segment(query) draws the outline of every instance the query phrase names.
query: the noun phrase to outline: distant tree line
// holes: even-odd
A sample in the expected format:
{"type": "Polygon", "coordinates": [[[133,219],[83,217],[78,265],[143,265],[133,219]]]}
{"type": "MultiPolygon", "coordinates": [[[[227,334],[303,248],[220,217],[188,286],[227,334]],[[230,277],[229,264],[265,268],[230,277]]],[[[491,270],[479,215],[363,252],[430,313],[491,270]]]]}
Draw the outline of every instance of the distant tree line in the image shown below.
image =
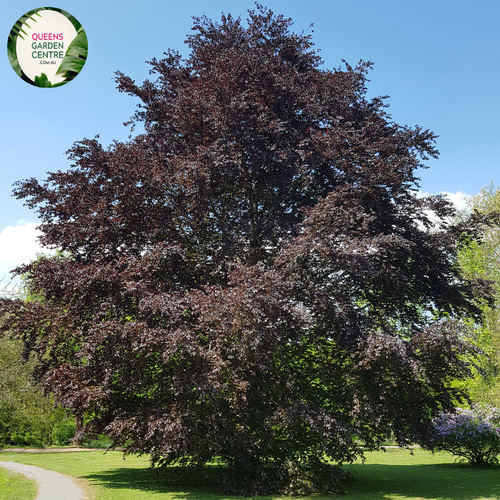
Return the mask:
{"type": "Polygon", "coordinates": [[[24,342],[4,336],[0,338],[0,447],[15,446],[24,446],[67,445],[74,436],[75,430],[74,418],[69,415],[67,411],[54,404],[54,398],[43,395],[33,378],[33,372],[37,362],[33,357],[27,360],[23,359],[24,342]]]}

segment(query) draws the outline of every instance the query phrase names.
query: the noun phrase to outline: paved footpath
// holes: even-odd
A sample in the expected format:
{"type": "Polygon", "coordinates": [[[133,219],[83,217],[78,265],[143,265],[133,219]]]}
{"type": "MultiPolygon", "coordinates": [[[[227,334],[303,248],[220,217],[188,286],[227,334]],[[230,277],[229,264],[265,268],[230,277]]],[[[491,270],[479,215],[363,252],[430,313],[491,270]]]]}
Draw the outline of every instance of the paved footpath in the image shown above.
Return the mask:
{"type": "Polygon", "coordinates": [[[0,466],[8,469],[14,472],[21,473],[34,480],[39,484],[39,490],[38,495],[35,500],[83,500],[83,494],[81,489],[68,477],[59,473],[28,465],[12,462],[6,462],[0,461],[0,466]]]}

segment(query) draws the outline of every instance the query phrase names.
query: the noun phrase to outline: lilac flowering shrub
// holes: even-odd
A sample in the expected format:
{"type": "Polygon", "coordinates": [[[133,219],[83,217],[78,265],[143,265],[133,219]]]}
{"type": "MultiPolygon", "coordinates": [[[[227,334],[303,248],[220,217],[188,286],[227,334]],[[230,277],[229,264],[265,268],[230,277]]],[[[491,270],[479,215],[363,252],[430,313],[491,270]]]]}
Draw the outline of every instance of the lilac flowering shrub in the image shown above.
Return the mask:
{"type": "Polygon", "coordinates": [[[500,453],[500,409],[487,405],[473,405],[471,409],[456,408],[455,413],[442,413],[434,419],[434,448],[448,451],[455,455],[465,458],[472,464],[482,466],[500,463],[497,458],[500,453]]]}

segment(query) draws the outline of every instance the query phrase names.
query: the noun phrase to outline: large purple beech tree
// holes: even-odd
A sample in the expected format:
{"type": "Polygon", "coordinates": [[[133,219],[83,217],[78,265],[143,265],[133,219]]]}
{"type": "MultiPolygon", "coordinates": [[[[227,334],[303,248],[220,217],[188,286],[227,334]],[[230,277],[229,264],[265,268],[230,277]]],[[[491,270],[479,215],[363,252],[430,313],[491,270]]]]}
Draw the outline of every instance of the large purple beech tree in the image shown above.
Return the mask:
{"type": "Polygon", "coordinates": [[[461,318],[481,319],[476,299],[487,295],[483,283],[466,281],[456,267],[456,251],[462,237],[476,238],[474,219],[455,227],[446,222],[454,209],[441,197],[416,198],[416,170],[437,153],[432,132],[392,123],[383,98],[366,99],[367,64],[325,71],[308,35],[290,32],[291,21],[260,7],[249,15],[248,26],[227,15],[218,23],[198,18],[187,40],[191,55],[184,60],[174,51],[150,63],[155,80],[139,84],[118,72],[118,89],[142,101],[133,120],[144,124],[145,132],[126,142],[103,148],[97,139],[77,142],[69,152],[72,169],[49,174],[45,182],[29,179],[17,183],[14,194],[40,213],[43,245],[62,249],[60,256],[41,258],[16,270],[27,277],[32,301],[3,301],[3,309],[11,313],[4,327],[17,332],[42,359],[43,386],[76,414],[87,418],[83,434],[105,433],[129,452],[149,452],[156,464],[202,464],[218,456],[228,467],[220,482],[225,492],[246,493],[337,491],[342,477],[340,466],[362,456],[361,441],[369,450],[390,434],[401,444],[430,442],[432,418],[440,411],[449,411],[463,396],[449,382],[467,377],[474,352],[461,318]]]}

